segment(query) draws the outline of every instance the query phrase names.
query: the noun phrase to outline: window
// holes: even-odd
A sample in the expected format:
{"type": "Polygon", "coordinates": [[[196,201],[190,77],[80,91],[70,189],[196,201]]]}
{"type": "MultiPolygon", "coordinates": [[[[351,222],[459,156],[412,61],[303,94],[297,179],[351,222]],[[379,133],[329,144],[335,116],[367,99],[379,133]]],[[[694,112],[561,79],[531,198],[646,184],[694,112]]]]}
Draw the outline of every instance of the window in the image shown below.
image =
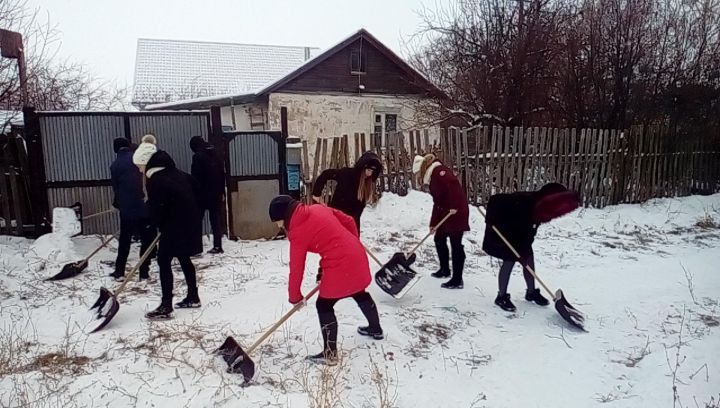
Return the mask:
{"type": "Polygon", "coordinates": [[[397,113],[387,113],[379,112],[374,114],[373,132],[377,138],[377,140],[384,145],[387,141],[388,135],[397,132],[397,121],[398,117],[397,113]]]}
{"type": "Polygon", "coordinates": [[[366,56],[365,52],[361,51],[361,49],[351,50],[350,56],[350,60],[351,74],[362,74],[366,73],[366,56]]]}

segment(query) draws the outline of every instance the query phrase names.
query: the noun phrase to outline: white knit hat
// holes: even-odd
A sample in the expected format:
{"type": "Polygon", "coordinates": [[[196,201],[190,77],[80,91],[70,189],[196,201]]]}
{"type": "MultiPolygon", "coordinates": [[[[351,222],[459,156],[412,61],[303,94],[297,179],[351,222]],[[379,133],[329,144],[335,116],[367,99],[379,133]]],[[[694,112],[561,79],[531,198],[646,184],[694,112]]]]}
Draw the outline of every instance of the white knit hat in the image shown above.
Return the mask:
{"type": "Polygon", "coordinates": [[[133,163],[137,166],[145,166],[148,162],[152,156],[157,151],[157,147],[152,143],[141,143],[136,150],[133,155],[133,163]]]}
{"type": "Polygon", "coordinates": [[[412,169],[413,174],[416,174],[420,172],[421,166],[425,156],[417,155],[414,157],[412,169]]]}
{"type": "Polygon", "coordinates": [[[141,140],[141,143],[149,143],[154,145],[158,144],[157,143],[155,136],[151,134],[145,134],[141,140]]]}

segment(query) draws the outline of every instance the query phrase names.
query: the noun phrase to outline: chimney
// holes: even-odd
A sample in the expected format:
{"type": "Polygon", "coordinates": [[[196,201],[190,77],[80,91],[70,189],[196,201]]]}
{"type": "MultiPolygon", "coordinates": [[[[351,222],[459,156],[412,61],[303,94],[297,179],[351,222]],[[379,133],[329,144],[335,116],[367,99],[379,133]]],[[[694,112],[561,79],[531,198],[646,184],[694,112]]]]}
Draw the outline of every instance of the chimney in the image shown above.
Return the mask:
{"type": "Polygon", "coordinates": [[[304,52],[305,50],[305,61],[308,61],[310,58],[310,47],[305,47],[304,52]]]}

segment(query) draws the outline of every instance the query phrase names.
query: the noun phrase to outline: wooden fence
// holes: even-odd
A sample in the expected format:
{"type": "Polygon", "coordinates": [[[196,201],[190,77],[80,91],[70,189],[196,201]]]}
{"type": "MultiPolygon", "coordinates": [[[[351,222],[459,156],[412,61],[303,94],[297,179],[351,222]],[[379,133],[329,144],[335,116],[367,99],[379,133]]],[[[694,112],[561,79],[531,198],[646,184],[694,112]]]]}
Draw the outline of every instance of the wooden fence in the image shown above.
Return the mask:
{"type": "MultiPolygon", "coordinates": [[[[318,140],[313,147],[303,141],[303,178],[307,189],[311,189],[315,179],[324,169],[351,166],[363,151],[372,150],[381,157],[386,171],[378,182],[381,189],[403,195],[409,188],[420,189],[411,173],[412,157],[417,154],[433,153],[459,175],[471,204],[485,204],[491,194],[519,191],[532,191],[549,182],[559,182],[580,193],[585,206],[600,207],[622,203],[634,203],[657,197],[682,196],[697,193],[708,194],[720,191],[720,134],[679,136],[660,124],[645,127],[637,126],[628,130],[478,127],[467,129],[446,129],[433,141],[426,131],[414,131],[381,136],[360,134],[318,140]],[[314,150],[313,161],[308,156],[310,150],[314,150]]],[[[331,195],[332,185],[323,194],[331,195]]]]}

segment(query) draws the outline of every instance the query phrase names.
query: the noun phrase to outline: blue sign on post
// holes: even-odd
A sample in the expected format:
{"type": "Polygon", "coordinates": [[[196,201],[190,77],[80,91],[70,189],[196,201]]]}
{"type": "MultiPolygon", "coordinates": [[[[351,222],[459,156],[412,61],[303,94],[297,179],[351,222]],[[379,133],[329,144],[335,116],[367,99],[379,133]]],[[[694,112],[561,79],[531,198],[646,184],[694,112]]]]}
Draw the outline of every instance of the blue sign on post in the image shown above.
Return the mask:
{"type": "Polygon", "coordinates": [[[287,183],[289,191],[300,191],[300,165],[287,164],[287,183]]]}

